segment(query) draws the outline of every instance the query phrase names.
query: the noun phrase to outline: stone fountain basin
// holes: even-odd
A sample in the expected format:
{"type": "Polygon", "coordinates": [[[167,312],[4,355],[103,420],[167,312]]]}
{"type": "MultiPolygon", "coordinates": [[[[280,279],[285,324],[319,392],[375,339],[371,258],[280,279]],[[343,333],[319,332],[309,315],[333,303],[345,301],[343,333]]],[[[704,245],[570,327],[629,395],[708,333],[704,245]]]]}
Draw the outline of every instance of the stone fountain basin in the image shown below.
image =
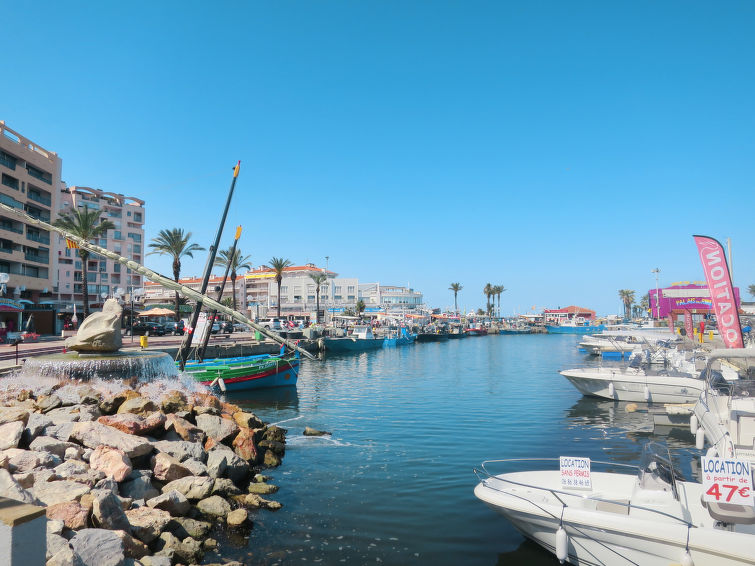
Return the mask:
{"type": "Polygon", "coordinates": [[[95,378],[106,379],[130,379],[135,378],[140,381],[149,381],[161,378],[178,376],[178,371],[172,357],[164,352],[148,351],[120,351],[109,353],[85,353],[69,352],[28,358],[20,372],[20,376],[35,376],[87,380],[95,378]]]}

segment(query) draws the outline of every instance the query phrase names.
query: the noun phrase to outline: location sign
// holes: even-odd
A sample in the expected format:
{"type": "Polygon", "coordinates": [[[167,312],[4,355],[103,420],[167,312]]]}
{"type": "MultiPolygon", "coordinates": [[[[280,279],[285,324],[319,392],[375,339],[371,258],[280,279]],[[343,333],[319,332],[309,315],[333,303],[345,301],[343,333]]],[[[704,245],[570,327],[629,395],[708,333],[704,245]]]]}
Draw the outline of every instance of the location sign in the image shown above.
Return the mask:
{"type": "Polygon", "coordinates": [[[561,486],[565,488],[574,488],[591,489],[590,458],[568,457],[560,456],[560,472],[561,486]]]}
{"type": "Polygon", "coordinates": [[[751,463],[747,461],[709,457],[702,457],[702,466],[703,476],[702,481],[704,493],[703,500],[734,504],[753,506],[754,502],[752,494],[752,482],[751,463]]]}

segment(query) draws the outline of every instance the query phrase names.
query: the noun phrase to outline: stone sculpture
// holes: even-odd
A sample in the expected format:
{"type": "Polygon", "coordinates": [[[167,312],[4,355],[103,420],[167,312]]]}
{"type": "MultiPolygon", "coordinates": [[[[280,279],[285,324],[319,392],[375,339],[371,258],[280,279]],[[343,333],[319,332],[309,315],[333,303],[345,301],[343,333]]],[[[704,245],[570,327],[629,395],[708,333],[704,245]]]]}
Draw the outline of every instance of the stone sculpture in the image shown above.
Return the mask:
{"type": "Polygon", "coordinates": [[[122,346],[121,323],[122,308],[116,299],[111,298],[106,301],[101,312],[92,314],[83,321],[76,335],[67,339],[65,343],[66,349],[82,353],[89,353],[116,352],[122,346]]]}

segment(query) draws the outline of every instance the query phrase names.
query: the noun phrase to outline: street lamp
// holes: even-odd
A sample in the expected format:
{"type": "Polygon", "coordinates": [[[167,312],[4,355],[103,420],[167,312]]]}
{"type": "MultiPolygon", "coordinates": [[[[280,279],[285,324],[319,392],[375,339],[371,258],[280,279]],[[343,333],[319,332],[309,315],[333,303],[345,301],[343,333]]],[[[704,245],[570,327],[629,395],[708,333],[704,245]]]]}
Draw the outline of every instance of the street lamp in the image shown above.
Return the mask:
{"type": "Polygon", "coordinates": [[[656,303],[656,314],[655,318],[658,319],[659,317],[659,277],[660,269],[656,267],[656,268],[650,271],[655,274],[656,284],[656,297],[655,295],[656,303]]]}

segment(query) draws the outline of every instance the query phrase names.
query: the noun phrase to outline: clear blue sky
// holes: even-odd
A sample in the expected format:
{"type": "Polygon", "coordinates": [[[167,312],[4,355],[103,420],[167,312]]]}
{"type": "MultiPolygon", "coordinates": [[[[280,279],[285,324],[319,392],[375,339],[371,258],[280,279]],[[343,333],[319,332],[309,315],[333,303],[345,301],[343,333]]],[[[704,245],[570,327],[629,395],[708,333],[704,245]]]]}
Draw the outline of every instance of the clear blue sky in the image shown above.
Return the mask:
{"type": "MultiPolygon", "coordinates": [[[[423,292],[429,305],[452,306],[451,281],[464,284],[458,301],[468,309],[484,306],[484,283],[504,284],[503,312],[578,304],[605,314],[620,311],[618,289],[634,289],[638,298],[656,284],[651,268],[661,268],[660,284],[703,278],[692,235],[697,232],[733,242],[735,286],[755,284],[754,190],[755,166],[755,3],[647,2],[345,1],[308,2],[12,2],[2,8],[0,116],[9,126],[62,157],[65,182],[145,198],[147,241],[163,228],[184,227],[206,248],[213,239],[237,159],[243,165],[221,247],[230,246],[235,225],[245,226],[240,246],[256,266],[276,256],[322,265],[365,282],[409,285],[423,292]]],[[[184,261],[183,275],[201,274],[205,257],[184,261]]],[[[169,260],[148,255],[147,266],[170,275],[169,260]]]]}

